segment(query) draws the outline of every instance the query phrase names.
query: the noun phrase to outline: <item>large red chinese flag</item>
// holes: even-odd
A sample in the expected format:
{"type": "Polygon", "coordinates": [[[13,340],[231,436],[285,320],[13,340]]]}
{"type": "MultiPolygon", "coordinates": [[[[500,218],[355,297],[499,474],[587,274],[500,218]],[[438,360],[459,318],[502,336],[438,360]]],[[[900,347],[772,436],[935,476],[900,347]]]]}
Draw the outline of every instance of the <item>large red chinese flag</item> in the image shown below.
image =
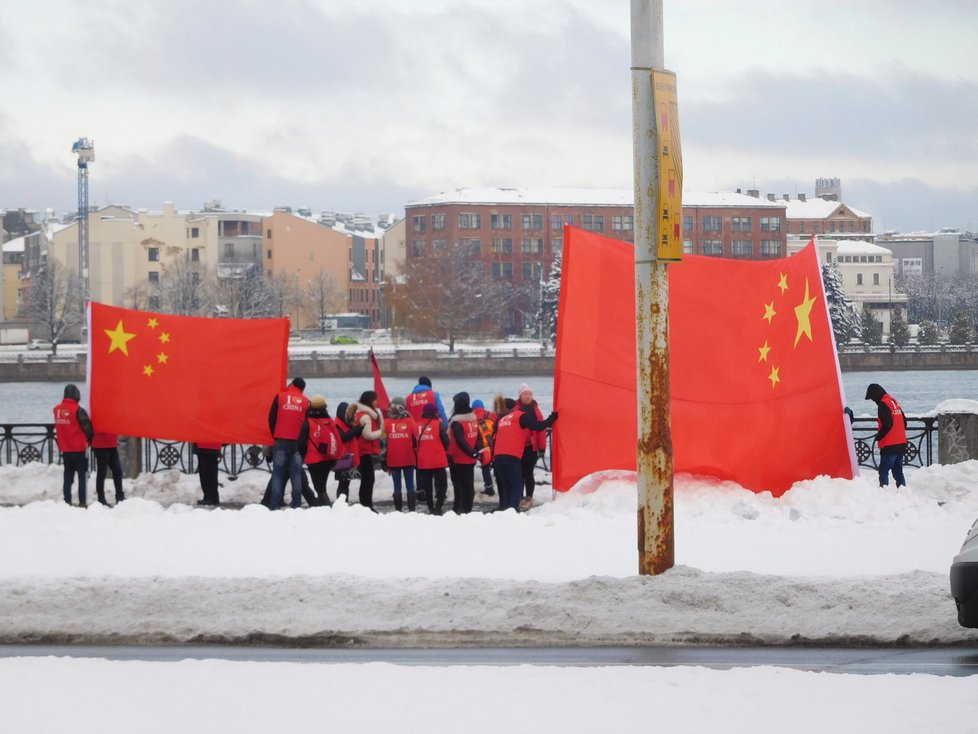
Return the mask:
{"type": "MultiPolygon", "coordinates": [[[[857,468],[844,411],[844,395],[814,241],[796,255],[782,259],[748,261],[692,256],[670,266],[670,355],[672,435],[675,470],[732,480],[747,488],[780,496],[796,482],[820,475],[853,478],[857,468]]],[[[569,230],[565,238],[557,350],[555,405],[561,417],[555,425],[554,487],[567,489],[582,476],[603,468],[635,468],[636,435],[634,281],[633,246],[577,230],[569,230]]]]}
{"type": "Polygon", "coordinates": [[[237,319],[186,317],[138,311],[89,303],[88,386],[92,418],[95,430],[126,435],[182,441],[252,444],[272,443],[267,421],[271,401],[286,383],[289,324],[287,319],[237,319]]]}

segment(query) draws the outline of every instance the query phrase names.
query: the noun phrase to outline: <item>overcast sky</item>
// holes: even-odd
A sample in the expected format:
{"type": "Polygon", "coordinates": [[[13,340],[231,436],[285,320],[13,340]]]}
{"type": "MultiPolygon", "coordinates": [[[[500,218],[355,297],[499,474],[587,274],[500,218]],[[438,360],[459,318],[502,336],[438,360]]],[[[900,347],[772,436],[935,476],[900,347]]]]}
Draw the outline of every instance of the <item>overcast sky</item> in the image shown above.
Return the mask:
{"type": "MultiPolygon", "coordinates": [[[[91,169],[91,201],[160,209],[165,200],[189,210],[217,197],[229,208],[269,209],[278,205],[402,215],[404,203],[458,187],[632,188],[629,0],[274,0],[4,0],[0,8],[0,208],[76,209],[76,168],[70,145],[82,135],[95,140],[97,158],[91,169]]],[[[703,192],[757,187],[763,193],[814,193],[815,177],[840,177],[845,203],[873,214],[877,231],[978,226],[978,2],[968,0],[665,0],[665,65],[678,73],[685,190],[703,192]]]]}

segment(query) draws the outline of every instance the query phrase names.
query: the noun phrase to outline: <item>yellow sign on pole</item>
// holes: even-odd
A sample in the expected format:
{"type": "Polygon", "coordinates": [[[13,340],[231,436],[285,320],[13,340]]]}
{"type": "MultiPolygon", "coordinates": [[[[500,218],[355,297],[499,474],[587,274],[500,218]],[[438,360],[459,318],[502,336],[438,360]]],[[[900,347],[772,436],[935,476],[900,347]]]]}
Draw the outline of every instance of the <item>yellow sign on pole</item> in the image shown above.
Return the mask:
{"type": "Polygon", "coordinates": [[[659,239],[656,245],[658,261],[681,261],[683,253],[682,226],[682,163],[676,73],[658,69],[652,69],[652,100],[655,113],[658,145],[657,153],[659,178],[657,192],[657,230],[659,239]]]}

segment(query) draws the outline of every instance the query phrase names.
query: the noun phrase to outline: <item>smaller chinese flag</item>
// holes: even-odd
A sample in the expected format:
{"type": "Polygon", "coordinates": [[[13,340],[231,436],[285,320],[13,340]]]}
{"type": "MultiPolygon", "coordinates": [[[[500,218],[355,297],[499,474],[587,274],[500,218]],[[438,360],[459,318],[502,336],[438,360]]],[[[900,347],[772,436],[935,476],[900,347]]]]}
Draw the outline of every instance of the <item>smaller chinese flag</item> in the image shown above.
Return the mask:
{"type": "Polygon", "coordinates": [[[379,368],[373,349],[371,349],[369,354],[372,366],[374,386],[374,391],[377,396],[377,404],[379,408],[385,416],[389,409],[390,403],[389,397],[383,382],[379,368]]]}
{"type": "Polygon", "coordinates": [[[88,386],[93,424],[98,431],[168,440],[216,443],[271,444],[267,414],[273,397],[282,390],[287,376],[288,319],[235,319],[176,316],[120,308],[90,302],[88,320],[88,386]]]}

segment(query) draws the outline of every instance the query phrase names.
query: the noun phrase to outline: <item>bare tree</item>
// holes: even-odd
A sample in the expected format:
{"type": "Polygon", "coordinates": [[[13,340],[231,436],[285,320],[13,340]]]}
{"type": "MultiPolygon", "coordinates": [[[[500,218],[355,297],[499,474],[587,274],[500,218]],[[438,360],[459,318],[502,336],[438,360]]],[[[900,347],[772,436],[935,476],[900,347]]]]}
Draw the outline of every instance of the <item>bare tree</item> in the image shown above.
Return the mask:
{"type": "Polygon", "coordinates": [[[82,323],[85,317],[83,306],[81,302],[81,282],[76,274],[60,265],[56,260],[49,258],[46,263],[33,274],[24,301],[24,312],[29,320],[43,324],[48,328],[53,346],[53,353],[57,354],[57,346],[60,338],[67,330],[82,323]]]}
{"type": "Polygon", "coordinates": [[[325,269],[321,268],[314,276],[306,281],[303,293],[303,310],[311,314],[319,325],[321,333],[325,333],[325,317],[333,312],[339,289],[335,279],[325,269]]]}
{"type": "MultiPolygon", "coordinates": [[[[288,317],[297,312],[301,304],[302,296],[298,276],[280,273],[265,281],[265,299],[267,306],[267,317],[288,317]]],[[[292,328],[297,328],[294,323],[292,328]]]]}
{"type": "Polygon", "coordinates": [[[149,301],[150,309],[162,313],[180,315],[201,315],[209,313],[211,308],[210,296],[213,289],[208,281],[206,269],[185,259],[176,259],[164,267],[163,271],[158,281],[149,284],[149,301]]]}

